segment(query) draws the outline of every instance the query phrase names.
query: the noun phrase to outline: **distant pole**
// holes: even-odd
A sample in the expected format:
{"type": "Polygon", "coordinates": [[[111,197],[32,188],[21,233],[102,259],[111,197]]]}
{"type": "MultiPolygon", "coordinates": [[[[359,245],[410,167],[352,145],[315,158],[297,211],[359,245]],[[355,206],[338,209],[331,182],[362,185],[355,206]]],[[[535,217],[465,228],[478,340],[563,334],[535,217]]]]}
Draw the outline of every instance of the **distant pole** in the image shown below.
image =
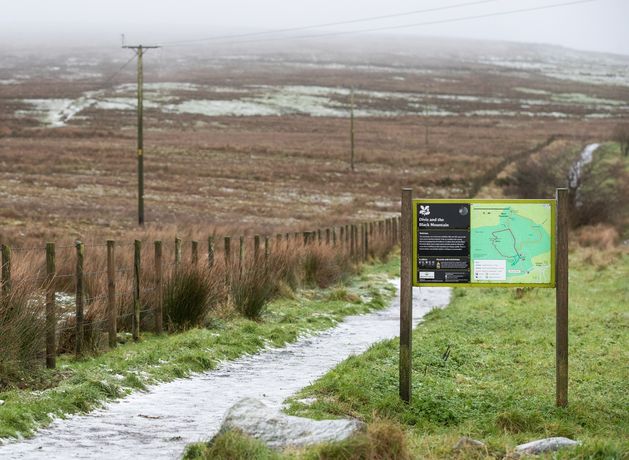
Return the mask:
{"type": "Polygon", "coordinates": [[[556,276],[556,406],[561,407],[566,407],[568,403],[568,227],[569,223],[568,206],[568,190],[564,188],[556,189],[556,232],[557,236],[556,247],[556,266],[555,270],[556,276]]]}
{"type": "Polygon", "coordinates": [[[402,191],[402,205],[401,214],[402,218],[401,229],[401,268],[400,291],[400,345],[399,368],[399,391],[401,399],[408,403],[411,399],[412,346],[412,258],[412,227],[414,224],[412,221],[412,189],[405,187],[402,191]]]}
{"type": "Polygon", "coordinates": [[[354,172],[355,170],[355,145],[354,122],[354,90],[352,86],[350,92],[350,163],[351,171],[354,172]]]}
{"type": "Polygon", "coordinates": [[[123,45],[123,48],[132,49],[136,52],[137,60],[137,165],[138,187],[138,222],[140,226],[144,226],[144,177],[143,144],[143,55],[146,50],[151,49],[160,48],[157,46],[145,46],[141,45],[133,46],[123,45]]]}

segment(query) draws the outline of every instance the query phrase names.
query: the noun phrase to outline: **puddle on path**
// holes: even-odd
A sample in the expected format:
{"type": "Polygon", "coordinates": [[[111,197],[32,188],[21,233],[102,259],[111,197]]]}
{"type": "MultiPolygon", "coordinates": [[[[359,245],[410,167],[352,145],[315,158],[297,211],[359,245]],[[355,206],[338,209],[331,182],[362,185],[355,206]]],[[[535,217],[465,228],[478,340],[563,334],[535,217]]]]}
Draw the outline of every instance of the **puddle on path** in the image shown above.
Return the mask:
{"type": "MultiPolygon", "coordinates": [[[[268,406],[280,408],[285,399],[323,375],[327,371],[351,355],[360,354],[375,342],[395,337],[399,334],[399,298],[395,298],[387,309],[369,314],[349,317],[334,328],[316,335],[304,338],[282,349],[272,349],[224,364],[215,370],[153,387],[148,392],[136,393],[87,415],[73,416],[65,420],[57,420],[48,428],[40,430],[34,438],[0,446],[0,459],[82,459],[106,458],[171,459],[180,457],[186,445],[192,442],[209,439],[219,428],[224,414],[235,402],[244,397],[253,397],[263,400],[268,406]]],[[[431,309],[446,306],[450,298],[450,290],[446,288],[413,288],[415,324],[431,309]]]]}

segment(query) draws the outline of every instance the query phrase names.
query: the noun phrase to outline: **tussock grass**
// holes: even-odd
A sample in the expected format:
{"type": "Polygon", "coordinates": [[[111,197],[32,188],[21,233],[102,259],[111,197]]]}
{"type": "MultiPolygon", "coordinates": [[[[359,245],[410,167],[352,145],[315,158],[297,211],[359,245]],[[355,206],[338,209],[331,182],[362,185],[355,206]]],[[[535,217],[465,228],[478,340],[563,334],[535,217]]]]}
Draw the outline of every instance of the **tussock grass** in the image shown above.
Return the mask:
{"type": "Polygon", "coordinates": [[[23,381],[24,377],[40,368],[43,363],[45,320],[45,309],[44,298],[32,298],[32,286],[29,282],[14,284],[10,292],[0,295],[0,390],[14,382],[23,381]]]}
{"type": "Polygon", "coordinates": [[[224,273],[220,264],[215,264],[210,270],[187,267],[174,271],[164,287],[163,308],[164,321],[170,330],[177,330],[201,325],[211,310],[217,307],[219,303],[224,302],[226,295],[224,281],[224,273]]]}

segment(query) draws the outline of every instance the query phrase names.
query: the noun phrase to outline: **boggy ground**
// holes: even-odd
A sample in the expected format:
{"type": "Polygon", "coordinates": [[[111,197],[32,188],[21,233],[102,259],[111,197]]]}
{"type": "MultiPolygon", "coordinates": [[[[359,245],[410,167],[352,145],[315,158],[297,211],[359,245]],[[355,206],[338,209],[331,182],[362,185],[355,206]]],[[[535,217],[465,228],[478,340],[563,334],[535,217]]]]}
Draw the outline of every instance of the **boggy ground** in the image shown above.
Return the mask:
{"type": "MultiPolygon", "coordinates": [[[[428,47],[405,45],[406,53],[395,52],[399,43],[378,44],[367,53],[354,44],[341,51],[314,45],[281,53],[265,50],[225,50],[196,57],[165,48],[164,54],[147,55],[147,83],[145,123],[146,221],[152,229],[239,227],[268,233],[384,216],[397,212],[400,186],[412,185],[419,196],[472,196],[509,162],[557,141],[570,153],[589,142],[608,138],[614,124],[627,113],[627,88],[618,83],[626,78],[620,57],[565,52],[552,48],[531,49],[518,45],[477,44],[476,48],[430,43],[428,47]],[[355,86],[356,172],[349,173],[349,86],[355,86]]],[[[0,215],[3,239],[24,244],[26,239],[70,240],[77,237],[126,235],[136,224],[136,199],[134,84],[132,63],[113,79],[109,78],[128,57],[105,52],[88,55],[66,50],[40,58],[6,50],[0,68],[0,215]]]]}

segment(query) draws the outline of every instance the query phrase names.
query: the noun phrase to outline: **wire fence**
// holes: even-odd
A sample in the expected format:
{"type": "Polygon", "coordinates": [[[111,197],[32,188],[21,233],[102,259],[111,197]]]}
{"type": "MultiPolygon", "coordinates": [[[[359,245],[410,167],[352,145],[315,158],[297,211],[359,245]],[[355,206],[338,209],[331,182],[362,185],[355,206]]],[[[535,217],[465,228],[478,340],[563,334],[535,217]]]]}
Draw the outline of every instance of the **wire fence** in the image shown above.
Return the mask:
{"type": "MultiPolygon", "coordinates": [[[[16,292],[29,292],[27,305],[36,309],[36,319],[45,326],[40,334],[42,351],[34,358],[14,359],[0,356],[0,366],[17,362],[46,362],[47,367],[55,368],[57,353],[73,351],[77,356],[116,346],[119,332],[130,332],[135,340],[139,339],[141,331],[163,332],[163,310],[165,282],[179,271],[209,269],[219,265],[225,270],[221,277],[227,283],[238,282],[246,263],[267,269],[266,260],[282,251],[296,253],[322,246],[333,248],[336,254],[341,254],[357,264],[376,256],[379,246],[387,251],[399,241],[399,217],[377,221],[324,228],[311,231],[289,232],[267,235],[210,236],[204,241],[176,238],[168,242],[158,241],[108,242],[87,245],[79,241],[72,245],[15,246],[1,244],[0,308],[10,308],[16,292]],[[108,340],[103,344],[104,333],[108,340]]],[[[0,332],[9,325],[0,316],[0,332]]]]}

